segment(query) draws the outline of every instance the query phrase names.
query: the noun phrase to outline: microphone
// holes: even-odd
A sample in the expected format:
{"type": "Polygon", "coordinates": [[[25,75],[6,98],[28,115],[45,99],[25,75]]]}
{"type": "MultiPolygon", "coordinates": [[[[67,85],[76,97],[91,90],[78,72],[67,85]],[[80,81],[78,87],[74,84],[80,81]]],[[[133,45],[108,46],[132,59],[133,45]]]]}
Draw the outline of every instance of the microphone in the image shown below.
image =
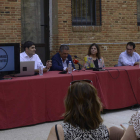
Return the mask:
{"type": "Polygon", "coordinates": [[[75,64],[79,64],[79,61],[76,59],[74,59],[73,62],[75,64]]]}
{"type": "Polygon", "coordinates": [[[75,55],[74,56],[75,58],[79,58],[75,55]]]}
{"type": "Polygon", "coordinates": [[[78,55],[74,55],[74,57],[79,59],[83,61],[84,60],[78,57],[76,56],[78,55]]]}
{"type": "Polygon", "coordinates": [[[79,65],[79,69],[80,71],[82,66],[77,59],[74,59],[73,62],[74,64],[78,64],[79,65]]]}

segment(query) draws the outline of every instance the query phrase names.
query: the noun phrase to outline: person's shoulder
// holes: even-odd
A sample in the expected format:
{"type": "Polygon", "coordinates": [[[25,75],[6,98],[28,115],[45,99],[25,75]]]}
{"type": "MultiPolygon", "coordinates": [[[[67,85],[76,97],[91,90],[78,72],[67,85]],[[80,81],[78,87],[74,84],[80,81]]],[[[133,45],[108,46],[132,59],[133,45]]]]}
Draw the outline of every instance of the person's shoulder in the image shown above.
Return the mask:
{"type": "Polygon", "coordinates": [[[26,57],[28,55],[24,52],[26,51],[20,53],[20,59],[26,57]]]}
{"type": "Polygon", "coordinates": [[[84,59],[88,58],[90,56],[87,55],[83,57],[85,58],[84,59]]]}
{"type": "Polygon", "coordinates": [[[83,58],[89,58],[91,56],[87,55],[83,58]]]}
{"type": "Polygon", "coordinates": [[[68,53],[68,57],[71,57],[70,53],[69,55],[68,53]]]}
{"type": "Polygon", "coordinates": [[[26,52],[22,52],[19,54],[24,54],[26,52]]]}
{"type": "Polygon", "coordinates": [[[67,57],[70,61],[72,58],[70,54],[69,53],[67,57]]]}
{"type": "Polygon", "coordinates": [[[56,139],[55,127],[54,125],[51,129],[48,137],[47,140],[56,139]]]}
{"type": "Polygon", "coordinates": [[[64,134],[62,126],[59,124],[54,126],[53,126],[50,131],[50,133],[51,137],[49,138],[56,138],[56,134],[55,127],[57,127],[58,135],[60,139],[64,140],[64,134]]]}
{"type": "Polygon", "coordinates": [[[40,58],[38,54],[34,54],[33,57],[38,58],[40,58]]]}
{"type": "Polygon", "coordinates": [[[84,61],[87,61],[90,56],[86,55],[84,58],[84,61]]]}
{"type": "Polygon", "coordinates": [[[91,57],[87,55],[86,55],[84,58],[91,57]]]}
{"type": "Polygon", "coordinates": [[[55,53],[57,54],[54,54],[52,58],[60,56],[59,55],[59,53],[55,53]]]}
{"type": "Polygon", "coordinates": [[[134,52],[134,54],[139,56],[140,55],[136,52],[134,52]]]}
{"type": "Polygon", "coordinates": [[[127,54],[125,50],[124,52],[121,52],[121,54],[127,54]]]}
{"type": "Polygon", "coordinates": [[[127,55],[126,51],[122,52],[121,52],[119,56],[119,57],[122,56],[127,55]]]}
{"type": "Polygon", "coordinates": [[[25,52],[21,52],[20,55],[21,56],[25,54],[25,52]]]}
{"type": "Polygon", "coordinates": [[[52,127],[50,132],[53,133],[55,133],[55,127],[57,127],[58,132],[64,131],[63,130],[62,125],[58,124],[56,125],[55,125],[52,127]]]}
{"type": "Polygon", "coordinates": [[[57,126],[58,130],[62,130],[61,131],[63,130],[62,125],[58,124],[57,126]]]}
{"type": "Polygon", "coordinates": [[[55,53],[57,54],[53,55],[51,59],[53,60],[57,60],[55,59],[59,60],[60,58],[60,54],[59,53],[55,53]]]}
{"type": "Polygon", "coordinates": [[[58,52],[53,56],[59,55],[59,52],[58,52]]]}
{"type": "Polygon", "coordinates": [[[38,56],[38,54],[34,54],[34,56],[38,56]]]}

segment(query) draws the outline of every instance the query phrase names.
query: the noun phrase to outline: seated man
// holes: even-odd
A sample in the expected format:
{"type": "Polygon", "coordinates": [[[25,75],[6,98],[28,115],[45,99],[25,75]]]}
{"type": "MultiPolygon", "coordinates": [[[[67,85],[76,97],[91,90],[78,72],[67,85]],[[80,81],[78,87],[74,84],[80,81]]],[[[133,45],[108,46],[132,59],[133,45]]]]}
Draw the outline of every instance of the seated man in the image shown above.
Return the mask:
{"type": "MultiPolygon", "coordinates": [[[[36,48],[35,49],[35,44],[34,43],[30,41],[26,41],[24,44],[24,52],[20,53],[20,61],[35,61],[35,68],[34,66],[35,72],[38,72],[39,67],[42,65],[43,65],[42,62],[37,54],[35,54],[36,48]]],[[[44,67],[43,71],[45,72],[49,70],[52,65],[51,61],[49,59],[46,63],[46,66],[42,66],[44,67]]]]}
{"type": "Polygon", "coordinates": [[[140,56],[138,53],[134,52],[135,50],[135,44],[132,42],[128,42],[126,46],[126,51],[121,53],[118,60],[118,66],[131,66],[138,65],[139,64],[140,56]]]}
{"type": "Polygon", "coordinates": [[[68,71],[68,67],[67,69],[69,61],[71,61],[72,65],[72,66],[75,70],[75,67],[72,60],[71,56],[67,53],[69,53],[69,47],[66,45],[61,45],[59,51],[59,53],[56,53],[52,58],[52,65],[51,70],[55,71],[53,70],[64,71],[62,70],[67,71],[68,71]]]}

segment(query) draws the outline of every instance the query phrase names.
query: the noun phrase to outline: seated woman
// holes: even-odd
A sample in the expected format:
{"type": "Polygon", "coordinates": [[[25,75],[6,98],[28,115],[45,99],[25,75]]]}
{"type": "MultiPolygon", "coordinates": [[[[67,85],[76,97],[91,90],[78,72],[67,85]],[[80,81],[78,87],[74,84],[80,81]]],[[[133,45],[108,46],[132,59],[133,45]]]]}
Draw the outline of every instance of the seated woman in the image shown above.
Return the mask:
{"type": "Polygon", "coordinates": [[[122,125],[120,126],[122,126],[124,130],[121,129],[114,126],[114,127],[109,128],[110,130],[110,134],[111,132],[110,136],[110,140],[140,140],[140,111],[139,111],[134,114],[132,116],[129,122],[129,125],[127,129],[122,125]]]}
{"type": "Polygon", "coordinates": [[[65,100],[65,107],[64,120],[62,124],[54,126],[51,130],[47,140],[88,140],[109,140],[109,132],[106,126],[102,124],[103,121],[100,115],[101,109],[102,111],[102,106],[99,98],[97,95],[97,90],[90,84],[91,80],[86,80],[86,82],[84,81],[73,81],[70,85],[69,90],[68,88],[68,93],[65,100]],[[57,135],[57,131],[58,133],[58,138],[57,135]],[[54,129],[58,128],[57,129],[57,130],[54,129]]]}
{"type": "Polygon", "coordinates": [[[100,50],[97,44],[93,43],[94,44],[91,44],[88,50],[88,54],[89,55],[85,56],[84,60],[85,62],[84,66],[86,67],[84,68],[100,68],[105,67],[104,62],[104,60],[102,56],[101,58],[100,51],[100,50]]]}

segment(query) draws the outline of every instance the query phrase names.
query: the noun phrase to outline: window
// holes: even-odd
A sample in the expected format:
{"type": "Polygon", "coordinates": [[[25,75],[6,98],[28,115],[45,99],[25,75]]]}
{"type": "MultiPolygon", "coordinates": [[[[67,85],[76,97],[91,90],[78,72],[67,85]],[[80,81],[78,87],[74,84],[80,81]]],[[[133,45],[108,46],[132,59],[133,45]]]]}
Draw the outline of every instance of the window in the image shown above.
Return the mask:
{"type": "Polygon", "coordinates": [[[137,0],[137,23],[139,27],[140,25],[140,0],[137,0]]]}
{"type": "Polygon", "coordinates": [[[97,25],[97,26],[101,25],[101,0],[72,0],[72,25],[75,26],[90,26],[97,25]]]}

